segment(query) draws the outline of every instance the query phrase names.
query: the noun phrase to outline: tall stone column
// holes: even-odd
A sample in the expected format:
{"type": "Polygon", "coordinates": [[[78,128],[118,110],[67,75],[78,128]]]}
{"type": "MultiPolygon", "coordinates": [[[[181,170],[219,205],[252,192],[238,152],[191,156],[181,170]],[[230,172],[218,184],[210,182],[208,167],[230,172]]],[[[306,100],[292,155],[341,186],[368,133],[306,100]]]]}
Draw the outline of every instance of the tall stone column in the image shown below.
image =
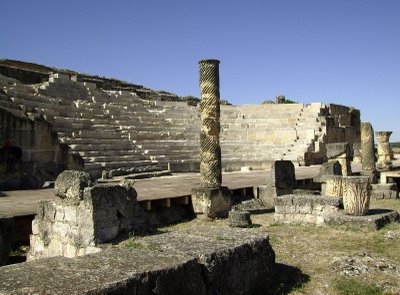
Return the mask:
{"type": "Polygon", "coordinates": [[[390,135],[393,133],[390,131],[380,131],[375,133],[378,141],[378,155],[377,168],[381,170],[388,170],[392,168],[392,163],[390,153],[390,145],[389,141],[390,135]]]}
{"type": "Polygon", "coordinates": [[[200,156],[200,186],[210,188],[220,188],[222,183],[221,160],[221,151],[219,142],[220,124],[220,108],[219,77],[219,60],[202,60],[199,62],[200,68],[200,81],[201,101],[200,105],[201,111],[200,156]]]}
{"type": "Polygon", "coordinates": [[[373,183],[375,183],[376,170],[375,159],[375,151],[374,136],[374,132],[372,126],[370,122],[362,122],[360,127],[361,131],[361,151],[362,173],[365,176],[373,176],[373,183]]]}
{"type": "Polygon", "coordinates": [[[200,187],[192,189],[192,202],[194,214],[202,214],[210,218],[221,217],[226,217],[232,206],[231,194],[230,190],[226,187],[221,186],[222,182],[221,157],[221,150],[219,141],[220,125],[220,104],[219,81],[219,60],[202,60],[199,62],[200,68],[200,80],[201,102],[200,101],[201,117],[200,148],[200,187]]]}

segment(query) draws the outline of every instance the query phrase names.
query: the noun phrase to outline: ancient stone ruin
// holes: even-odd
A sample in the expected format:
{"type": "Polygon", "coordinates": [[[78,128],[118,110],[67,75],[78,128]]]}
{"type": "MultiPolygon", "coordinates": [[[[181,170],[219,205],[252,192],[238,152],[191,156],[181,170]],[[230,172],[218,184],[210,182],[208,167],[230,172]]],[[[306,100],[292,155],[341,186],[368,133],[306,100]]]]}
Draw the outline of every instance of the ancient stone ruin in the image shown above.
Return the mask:
{"type": "MultiPolygon", "coordinates": [[[[0,63],[0,143],[2,147],[0,173],[0,189],[23,187],[41,187],[46,180],[54,180],[61,171],[78,169],[88,172],[93,179],[128,174],[163,171],[200,171],[200,100],[192,97],[180,97],[171,93],[156,91],[131,83],[28,63],[2,59],[0,63]],[[19,152],[13,153],[10,148],[19,152]]],[[[220,124],[221,170],[240,170],[244,165],[256,169],[269,167],[275,160],[289,160],[298,165],[322,163],[326,156],[326,144],[338,142],[360,143],[360,114],[358,110],[339,105],[315,103],[309,105],[281,103],[239,106],[225,105],[220,106],[220,124]]]]}
{"type": "Polygon", "coordinates": [[[215,60],[203,60],[199,62],[200,66],[201,112],[200,152],[200,188],[194,188],[192,192],[192,203],[195,214],[204,214],[208,217],[214,218],[217,217],[226,217],[232,205],[231,194],[227,187],[222,187],[221,150],[219,142],[220,126],[220,115],[219,70],[219,61],[215,60]]]}
{"type": "Polygon", "coordinates": [[[38,209],[38,213],[32,223],[32,232],[28,260],[57,256],[74,257],[101,251],[97,246],[114,240],[121,235],[143,230],[148,226],[147,216],[138,204],[136,199],[137,195],[135,190],[132,186],[112,185],[91,185],[89,173],[83,172],[66,170],[59,175],[55,184],[55,193],[59,198],[55,201],[40,201],[38,209]]]}

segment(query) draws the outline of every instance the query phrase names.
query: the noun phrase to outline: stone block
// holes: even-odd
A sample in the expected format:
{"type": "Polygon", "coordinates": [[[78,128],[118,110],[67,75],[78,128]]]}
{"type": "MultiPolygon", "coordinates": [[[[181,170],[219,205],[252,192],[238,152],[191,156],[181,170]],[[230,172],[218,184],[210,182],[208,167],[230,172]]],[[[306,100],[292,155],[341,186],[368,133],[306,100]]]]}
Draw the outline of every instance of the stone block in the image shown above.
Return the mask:
{"type": "Polygon", "coordinates": [[[339,162],[337,161],[331,161],[327,162],[324,162],[321,167],[321,169],[318,175],[318,176],[313,179],[314,182],[325,183],[329,175],[342,175],[341,166],[339,162]]]}
{"type": "MultiPolygon", "coordinates": [[[[257,294],[270,289],[274,279],[275,254],[270,244],[268,235],[254,232],[247,229],[230,228],[215,226],[198,226],[181,231],[148,236],[135,242],[143,247],[135,248],[123,245],[119,248],[113,247],[100,253],[70,259],[63,257],[55,257],[7,266],[0,268],[0,294],[6,294],[75,294],[193,294],[197,295],[216,294],[257,294]]],[[[75,252],[73,248],[66,251],[75,252]]]]}
{"type": "Polygon", "coordinates": [[[293,188],[278,188],[268,184],[266,185],[262,185],[255,187],[256,192],[256,198],[261,200],[266,209],[273,209],[275,205],[274,201],[275,197],[294,193],[293,192],[293,188]]]}
{"type": "Polygon", "coordinates": [[[93,222],[95,239],[99,243],[103,243],[115,239],[119,234],[133,230],[140,230],[147,226],[147,217],[142,209],[137,203],[137,193],[133,187],[116,185],[96,185],[92,187],[85,188],[84,193],[84,198],[85,202],[90,202],[93,210],[93,222]]]}
{"type": "Polygon", "coordinates": [[[377,199],[397,199],[399,196],[397,185],[394,183],[387,183],[383,184],[379,183],[380,184],[372,184],[372,186],[371,197],[377,199]]]}
{"type": "Polygon", "coordinates": [[[210,218],[223,217],[227,217],[229,212],[232,207],[232,199],[230,190],[226,187],[222,187],[220,188],[196,188],[192,190],[192,202],[194,213],[199,214],[203,214],[210,218]]]}
{"type": "Polygon", "coordinates": [[[90,176],[87,172],[71,170],[65,170],[58,176],[55,182],[55,186],[54,191],[55,191],[55,195],[63,199],[71,200],[73,202],[79,202],[79,200],[83,199],[83,189],[91,185],[90,176]]]}
{"type": "Polygon", "coordinates": [[[249,211],[239,210],[233,210],[229,211],[228,221],[228,225],[232,227],[247,227],[251,225],[252,223],[250,216],[250,212],[249,211]]]}
{"type": "Polygon", "coordinates": [[[340,157],[343,158],[351,157],[353,153],[352,154],[351,145],[347,142],[338,142],[336,143],[331,143],[326,145],[327,152],[327,156],[328,160],[332,159],[336,159],[340,157]]]}
{"type": "Polygon", "coordinates": [[[271,175],[269,179],[267,179],[267,184],[273,185],[274,186],[278,188],[294,188],[298,185],[297,184],[295,176],[295,171],[294,166],[292,162],[287,160],[278,160],[280,161],[276,161],[272,164],[271,171],[271,175]]]}

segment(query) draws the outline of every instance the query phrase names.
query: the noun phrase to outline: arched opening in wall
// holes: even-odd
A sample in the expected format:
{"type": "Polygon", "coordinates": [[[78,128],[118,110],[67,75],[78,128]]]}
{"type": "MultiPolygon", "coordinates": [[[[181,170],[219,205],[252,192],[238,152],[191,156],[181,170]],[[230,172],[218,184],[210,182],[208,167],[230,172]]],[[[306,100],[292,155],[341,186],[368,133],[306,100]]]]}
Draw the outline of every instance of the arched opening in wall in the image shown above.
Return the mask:
{"type": "Polygon", "coordinates": [[[9,140],[7,140],[0,149],[0,188],[5,189],[9,189],[16,188],[20,186],[21,177],[22,173],[22,150],[20,147],[16,146],[9,140]]]}

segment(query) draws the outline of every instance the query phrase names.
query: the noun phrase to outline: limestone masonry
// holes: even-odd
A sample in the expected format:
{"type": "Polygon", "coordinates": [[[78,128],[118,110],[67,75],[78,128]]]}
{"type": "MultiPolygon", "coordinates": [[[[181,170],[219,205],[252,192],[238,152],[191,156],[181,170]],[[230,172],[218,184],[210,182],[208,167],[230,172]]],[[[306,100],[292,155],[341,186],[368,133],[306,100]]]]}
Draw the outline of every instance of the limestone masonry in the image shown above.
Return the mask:
{"type": "MultiPolygon", "coordinates": [[[[199,100],[193,97],[181,97],[162,91],[155,91],[131,83],[23,62],[2,60],[0,66],[0,142],[2,146],[0,154],[0,189],[41,187],[45,180],[54,180],[64,169],[85,170],[93,178],[116,174],[125,174],[164,170],[179,171],[199,171],[200,159],[200,109],[199,100]]],[[[326,156],[326,144],[339,142],[360,143],[360,114],[358,110],[340,105],[315,103],[309,104],[276,104],[244,105],[239,106],[221,105],[220,114],[220,144],[222,152],[222,169],[239,170],[243,166],[250,166],[254,169],[269,167],[274,160],[291,160],[296,165],[322,163],[326,156]]]]}

